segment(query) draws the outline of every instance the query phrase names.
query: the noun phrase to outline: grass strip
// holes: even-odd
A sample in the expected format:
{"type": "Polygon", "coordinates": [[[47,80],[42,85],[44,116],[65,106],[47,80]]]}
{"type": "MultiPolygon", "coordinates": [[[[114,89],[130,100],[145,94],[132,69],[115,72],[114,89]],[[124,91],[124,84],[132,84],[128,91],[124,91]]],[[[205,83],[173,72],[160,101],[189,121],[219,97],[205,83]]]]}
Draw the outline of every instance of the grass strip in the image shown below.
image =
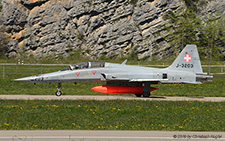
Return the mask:
{"type": "Polygon", "coordinates": [[[98,101],[70,101],[72,100],[58,101],[32,100],[31,101],[21,100],[0,100],[0,130],[27,130],[46,129],[53,130],[57,129],[94,130],[154,130],[177,131],[225,131],[225,119],[224,121],[225,113],[225,102],[176,102],[154,101],[130,101],[120,100],[98,101]]]}

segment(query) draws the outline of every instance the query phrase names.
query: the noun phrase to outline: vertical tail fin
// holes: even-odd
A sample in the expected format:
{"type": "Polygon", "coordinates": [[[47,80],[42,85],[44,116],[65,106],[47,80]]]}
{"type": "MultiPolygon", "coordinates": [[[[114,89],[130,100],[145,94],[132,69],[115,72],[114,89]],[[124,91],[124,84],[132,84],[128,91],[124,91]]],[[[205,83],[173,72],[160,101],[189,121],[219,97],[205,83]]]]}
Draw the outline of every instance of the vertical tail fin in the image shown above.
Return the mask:
{"type": "Polygon", "coordinates": [[[197,47],[196,45],[186,45],[186,46],[175,60],[172,64],[172,65],[167,68],[173,70],[187,71],[191,71],[197,73],[202,73],[202,69],[200,60],[198,52],[197,47]]]}

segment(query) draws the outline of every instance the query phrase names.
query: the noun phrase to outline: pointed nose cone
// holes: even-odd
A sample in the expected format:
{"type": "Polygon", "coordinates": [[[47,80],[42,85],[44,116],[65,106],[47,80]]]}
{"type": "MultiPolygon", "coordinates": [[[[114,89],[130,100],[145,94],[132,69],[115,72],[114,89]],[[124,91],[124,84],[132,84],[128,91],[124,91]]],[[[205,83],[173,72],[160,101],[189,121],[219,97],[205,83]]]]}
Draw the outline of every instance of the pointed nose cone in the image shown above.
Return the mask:
{"type": "Polygon", "coordinates": [[[98,85],[100,86],[95,86],[91,88],[93,91],[104,93],[108,93],[107,89],[108,88],[103,85],[98,85]]]}
{"type": "Polygon", "coordinates": [[[34,80],[34,78],[32,77],[23,77],[25,78],[14,79],[14,81],[23,82],[29,82],[34,80]]]}

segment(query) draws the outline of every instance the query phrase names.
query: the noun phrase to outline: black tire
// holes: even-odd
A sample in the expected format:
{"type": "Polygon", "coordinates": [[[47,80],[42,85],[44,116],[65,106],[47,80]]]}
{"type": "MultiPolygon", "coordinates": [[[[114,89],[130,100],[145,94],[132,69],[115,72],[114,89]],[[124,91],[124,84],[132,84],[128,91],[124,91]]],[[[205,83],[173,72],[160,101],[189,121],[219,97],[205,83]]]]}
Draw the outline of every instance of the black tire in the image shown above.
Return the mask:
{"type": "Polygon", "coordinates": [[[136,97],[141,97],[143,95],[141,94],[135,94],[136,97]]]}
{"type": "Polygon", "coordinates": [[[58,89],[55,93],[56,96],[61,96],[62,94],[63,93],[59,90],[58,89]]]}

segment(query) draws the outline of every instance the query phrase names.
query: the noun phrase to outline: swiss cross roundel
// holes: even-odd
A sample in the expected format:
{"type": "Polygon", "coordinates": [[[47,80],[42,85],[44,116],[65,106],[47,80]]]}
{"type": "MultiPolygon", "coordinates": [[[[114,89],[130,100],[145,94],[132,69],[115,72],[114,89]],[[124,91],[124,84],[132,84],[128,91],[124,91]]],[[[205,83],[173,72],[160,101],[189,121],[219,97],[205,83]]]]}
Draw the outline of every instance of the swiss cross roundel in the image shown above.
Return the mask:
{"type": "Polygon", "coordinates": [[[192,60],[192,56],[189,54],[185,54],[183,58],[183,60],[187,63],[191,61],[192,60]]]}

